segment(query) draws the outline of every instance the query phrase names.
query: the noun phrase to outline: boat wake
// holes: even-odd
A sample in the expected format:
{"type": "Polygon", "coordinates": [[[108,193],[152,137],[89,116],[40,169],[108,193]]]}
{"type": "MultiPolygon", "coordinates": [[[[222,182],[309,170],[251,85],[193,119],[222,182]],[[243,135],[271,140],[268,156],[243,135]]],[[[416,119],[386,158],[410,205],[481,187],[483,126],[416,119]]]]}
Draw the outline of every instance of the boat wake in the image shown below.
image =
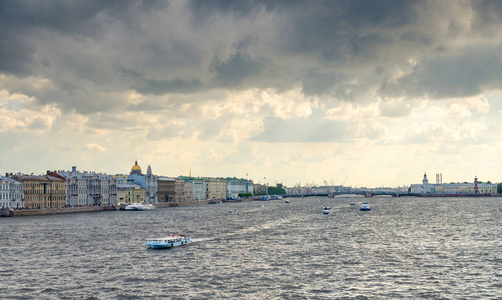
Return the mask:
{"type": "Polygon", "coordinates": [[[209,238],[193,238],[191,239],[192,243],[199,242],[211,241],[217,239],[216,237],[213,237],[209,238]]]}

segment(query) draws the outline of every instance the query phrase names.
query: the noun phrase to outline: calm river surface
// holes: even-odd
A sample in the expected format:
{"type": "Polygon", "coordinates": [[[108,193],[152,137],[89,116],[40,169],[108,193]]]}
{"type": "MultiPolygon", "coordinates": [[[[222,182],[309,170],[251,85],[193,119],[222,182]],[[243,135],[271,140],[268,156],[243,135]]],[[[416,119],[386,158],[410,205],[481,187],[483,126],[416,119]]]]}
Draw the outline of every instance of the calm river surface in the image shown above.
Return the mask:
{"type": "Polygon", "coordinates": [[[246,299],[359,299],[401,298],[426,299],[502,299],[502,198],[328,198],[313,197],[309,198],[291,198],[288,205],[281,200],[165,208],[145,212],[119,211],[28,217],[0,218],[0,298],[5,299],[246,299]],[[172,233],[187,233],[194,239],[191,245],[164,250],[147,250],[146,238],[164,236],[172,233]],[[364,212],[359,210],[360,202],[368,200],[373,210],[364,212]],[[332,206],[332,214],[322,215],[322,206],[332,206]],[[228,215],[230,208],[240,210],[237,215],[228,215]],[[358,206],[350,206],[348,202],[356,202],[358,206]]]}

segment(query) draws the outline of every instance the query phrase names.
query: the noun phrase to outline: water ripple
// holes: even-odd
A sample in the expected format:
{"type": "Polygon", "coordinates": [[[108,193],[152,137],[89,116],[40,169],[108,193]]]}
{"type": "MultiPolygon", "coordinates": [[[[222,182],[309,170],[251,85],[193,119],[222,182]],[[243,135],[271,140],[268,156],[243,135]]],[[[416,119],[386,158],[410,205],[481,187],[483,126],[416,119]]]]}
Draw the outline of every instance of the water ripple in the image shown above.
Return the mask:
{"type": "MultiPolygon", "coordinates": [[[[361,212],[342,198],[313,198],[291,199],[290,205],[279,201],[235,203],[187,207],[165,208],[143,213],[109,212],[0,219],[0,251],[2,258],[0,287],[5,299],[137,299],[141,298],[198,299],[372,299],[379,298],[430,299],[493,299],[500,296],[502,272],[500,268],[502,261],[502,202],[500,198],[446,198],[442,199],[412,198],[370,198],[373,211],[361,212]],[[192,245],[159,251],[146,249],[146,238],[185,232],[193,237],[192,245]],[[332,213],[326,216],[321,213],[322,206],[332,206],[332,213]],[[229,209],[239,209],[239,215],[228,215],[229,209]]],[[[351,197],[350,201],[361,202],[368,199],[351,197]]]]}

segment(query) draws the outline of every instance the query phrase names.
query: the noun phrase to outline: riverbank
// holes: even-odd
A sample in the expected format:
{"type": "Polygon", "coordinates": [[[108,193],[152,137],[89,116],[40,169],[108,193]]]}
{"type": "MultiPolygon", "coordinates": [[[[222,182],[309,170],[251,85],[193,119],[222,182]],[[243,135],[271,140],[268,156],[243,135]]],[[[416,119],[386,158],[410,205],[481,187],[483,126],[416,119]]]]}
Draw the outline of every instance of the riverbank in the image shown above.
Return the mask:
{"type": "MultiPolygon", "coordinates": [[[[95,206],[73,207],[56,208],[34,209],[13,209],[14,216],[33,216],[44,215],[67,214],[75,213],[94,212],[120,210],[121,205],[114,206],[95,206]]],[[[181,206],[185,206],[202,205],[210,203],[207,199],[202,201],[186,202],[175,203],[171,202],[157,203],[153,205],[157,208],[174,207],[181,206]]],[[[243,199],[238,202],[242,202],[253,201],[251,197],[250,199],[243,199]]],[[[235,200],[230,202],[236,202],[235,200]]]]}
{"type": "Polygon", "coordinates": [[[104,206],[88,206],[84,207],[71,207],[57,208],[35,209],[13,209],[15,216],[32,216],[43,215],[64,214],[74,213],[89,212],[96,212],[98,211],[113,210],[109,208],[104,206]]]}

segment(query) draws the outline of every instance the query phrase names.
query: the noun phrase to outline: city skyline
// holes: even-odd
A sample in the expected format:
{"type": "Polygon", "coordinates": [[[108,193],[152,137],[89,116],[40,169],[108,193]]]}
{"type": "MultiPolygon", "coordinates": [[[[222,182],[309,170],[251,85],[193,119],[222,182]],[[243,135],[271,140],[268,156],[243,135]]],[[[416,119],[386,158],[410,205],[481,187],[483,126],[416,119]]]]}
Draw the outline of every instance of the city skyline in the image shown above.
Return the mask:
{"type": "Polygon", "coordinates": [[[494,1],[325,1],[272,2],[250,1],[131,1],[113,2],[3,1],[0,12],[0,36],[4,42],[0,48],[0,130],[1,172],[43,173],[47,170],[68,170],[75,165],[80,170],[117,174],[128,172],[136,159],[144,170],[150,164],[155,174],[174,177],[191,173],[196,177],[236,177],[289,186],[308,183],[374,187],[385,186],[398,187],[420,182],[425,172],[431,182],[435,173],[442,173],[443,182],[485,181],[502,182],[500,153],[502,149],[500,137],[502,48],[502,3],[494,1]]]}

